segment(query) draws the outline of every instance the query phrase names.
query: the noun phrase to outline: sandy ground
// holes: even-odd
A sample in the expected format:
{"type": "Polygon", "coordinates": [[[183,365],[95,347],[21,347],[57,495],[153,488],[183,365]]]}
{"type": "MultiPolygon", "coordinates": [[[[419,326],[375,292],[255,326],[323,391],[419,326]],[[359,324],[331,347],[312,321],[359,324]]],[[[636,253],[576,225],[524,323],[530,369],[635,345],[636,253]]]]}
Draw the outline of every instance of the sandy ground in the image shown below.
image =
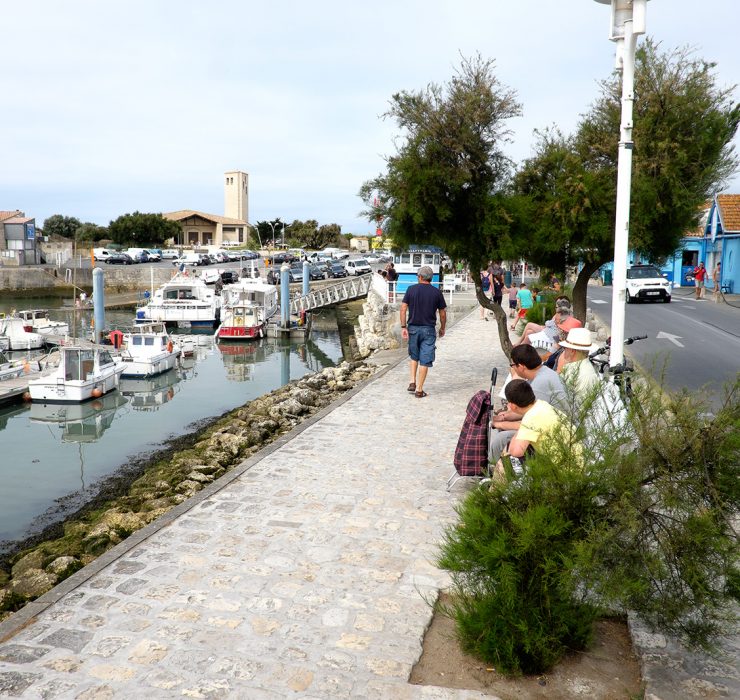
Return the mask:
{"type": "MultiPolygon", "coordinates": [[[[436,613],[425,636],[422,657],[412,671],[410,683],[473,690],[499,697],[503,700],[523,700],[547,698],[553,700],[580,698],[591,700],[618,700],[641,697],[642,688],[638,661],[633,653],[626,622],[610,619],[597,622],[591,650],[570,654],[548,674],[510,679],[501,675],[481,661],[462,652],[457,642],[454,621],[440,613],[436,613]]],[[[446,595],[441,594],[441,602],[447,602],[446,595]]]]}

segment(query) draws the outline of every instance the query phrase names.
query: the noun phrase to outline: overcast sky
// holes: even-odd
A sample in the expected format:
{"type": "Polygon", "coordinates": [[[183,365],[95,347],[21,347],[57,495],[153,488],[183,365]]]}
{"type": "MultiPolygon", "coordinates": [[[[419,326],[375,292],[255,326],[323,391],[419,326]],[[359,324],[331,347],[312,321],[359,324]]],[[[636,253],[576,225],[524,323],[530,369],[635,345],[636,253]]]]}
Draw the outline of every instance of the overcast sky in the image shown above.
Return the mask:
{"type": "MultiPolygon", "coordinates": [[[[103,225],[125,213],[193,209],[223,215],[223,172],[236,169],[250,173],[250,219],[316,219],[321,223],[340,223],[344,232],[367,233],[374,228],[358,214],[363,206],[357,194],[362,182],[384,171],[384,157],[393,152],[394,123],[380,119],[393,93],[448,80],[464,55],[495,58],[499,80],[517,91],[525,113],[511,123],[515,139],[507,150],[516,162],[530,155],[533,129],[555,124],[568,133],[597,95],[597,83],[613,69],[614,47],[608,40],[609,8],[592,0],[379,0],[375,2],[282,0],[256,3],[243,0],[32,0],[3,3],[0,48],[0,210],[21,209],[41,226],[49,215],[60,214],[103,225]]],[[[728,86],[740,81],[740,54],[737,50],[738,0],[653,0],[647,5],[647,32],[668,47],[692,45],[703,58],[716,62],[720,84],[728,86]]],[[[740,192],[740,177],[734,178],[727,191],[740,192]]]]}

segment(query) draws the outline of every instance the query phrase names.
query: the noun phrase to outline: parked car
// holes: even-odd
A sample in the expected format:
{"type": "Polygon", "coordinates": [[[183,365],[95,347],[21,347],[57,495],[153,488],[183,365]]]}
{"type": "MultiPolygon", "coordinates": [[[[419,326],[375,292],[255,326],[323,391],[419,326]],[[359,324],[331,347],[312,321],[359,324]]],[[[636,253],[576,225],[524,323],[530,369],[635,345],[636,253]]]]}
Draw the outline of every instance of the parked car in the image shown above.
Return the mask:
{"type": "Polygon", "coordinates": [[[275,253],[265,254],[264,258],[266,263],[273,264],[281,264],[285,262],[289,263],[295,260],[295,257],[291,253],[287,252],[279,252],[275,253]]]}
{"type": "Polygon", "coordinates": [[[162,260],[162,250],[157,248],[147,248],[146,251],[149,257],[149,260],[153,262],[158,262],[162,260]]]}
{"type": "Polygon", "coordinates": [[[295,264],[290,267],[289,274],[289,279],[291,283],[302,282],[303,280],[303,268],[302,264],[295,264]]]}
{"type": "Polygon", "coordinates": [[[365,260],[366,260],[368,264],[375,264],[380,262],[380,258],[375,254],[369,254],[365,256],[365,260]]]}
{"type": "Polygon", "coordinates": [[[278,272],[277,272],[272,268],[267,271],[266,278],[266,283],[276,285],[280,283],[280,276],[278,272]]]}
{"type": "Polygon", "coordinates": [[[382,252],[378,254],[378,261],[381,263],[385,263],[392,262],[393,260],[393,256],[391,253],[387,252],[382,252]]]}
{"type": "Polygon", "coordinates": [[[633,265],[627,272],[627,302],[632,303],[644,300],[671,302],[671,285],[658,268],[652,265],[633,265]]]}
{"type": "Polygon", "coordinates": [[[177,249],[165,249],[161,251],[161,256],[163,260],[168,259],[172,260],[176,259],[181,256],[177,249]]]}
{"type": "Polygon", "coordinates": [[[327,263],[327,278],[338,278],[347,277],[348,273],[345,267],[341,262],[336,261],[331,263],[327,263]]]}
{"type": "Polygon", "coordinates": [[[310,265],[308,269],[309,280],[323,280],[325,277],[325,270],[326,268],[319,265],[310,265]]]}
{"type": "Polygon", "coordinates": [[[249,260],[260,259],[261,256],[259,252],[254,251],[246,249],[246,250],[240,251],[242,261],[243,260],[249,260]]]}
{"type": "Polygon", "coordinates": [[[230,284],[235,283],[239,281],[239,275],[236,271],[230,270],[222,270],[220,273],[221,279],[224,284],[230,284]]]}
{"type": "Polygon", "coordinates": [[[110,257],[113,252],[103,248],[93,248],[93,256],[95,261],[106,261],[110,257]]]}
{"type": "Polygon", "coordinates": [[[115,264],[130,265],[135,263],[132,257],[126,253],[111,253],[105,260],[105,264],[115,264]]]}
{"type": "Polygon", "coordinates": [[[172,264],[178,267],[182,265],[189,266],[198,266],[202,265],[202,259],[200,254],[194,253],[188,253],[172,261],[172,264]]]}
{"type": "Polygon", "coordinates": [[[372,272],[371,268],[367,261],[363,258],[352,260],[347,260],[345,264],[348,274],[358,276],[372,272]]]}
{"type": "Polygon", "coordinates": [[[226,263],[231,261],[230,255],[224,251],[220,250],[213,253],[211,257],[215,258],[217,263],[226,263]]]}

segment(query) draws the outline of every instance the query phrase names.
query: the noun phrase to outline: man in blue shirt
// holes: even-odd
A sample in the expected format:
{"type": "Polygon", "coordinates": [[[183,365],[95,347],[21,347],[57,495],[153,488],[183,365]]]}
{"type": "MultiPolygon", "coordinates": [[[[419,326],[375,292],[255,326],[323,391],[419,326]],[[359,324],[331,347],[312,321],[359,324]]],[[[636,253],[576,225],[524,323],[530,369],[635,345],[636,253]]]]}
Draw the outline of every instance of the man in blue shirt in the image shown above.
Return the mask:
{"type": "Polygon", "coordinates": [[[400,312],[400,320],[403,338],[407,340],[410,360],[410,383],[407,390],[414,393],[417,398],[422,398],[428,395],[423,389],[429,368],[433,365],[435,354],[437,311],[439,311],[440,328],[439,337],[444,337],[446,322],[446,305],[442,292],[430,283],[434,274],[429,266],[422,266],[417,273],[418,284],[412,285],[408,288],[402,301],[400,312]]]}

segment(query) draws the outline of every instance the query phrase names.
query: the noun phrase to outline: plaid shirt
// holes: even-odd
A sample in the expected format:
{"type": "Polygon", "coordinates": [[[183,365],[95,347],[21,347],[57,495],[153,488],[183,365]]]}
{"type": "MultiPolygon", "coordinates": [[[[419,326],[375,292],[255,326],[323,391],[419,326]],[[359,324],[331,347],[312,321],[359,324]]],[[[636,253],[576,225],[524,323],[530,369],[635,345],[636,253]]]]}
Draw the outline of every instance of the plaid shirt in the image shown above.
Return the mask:
{"type": "Polygon", "coordinates": [[[470,400],[467,407],[465,418],[454,456],[454,465],[457,472],[462,476],[481,476],[487,471],[488,461],[488,425],[490,421],[491,407],[491,397],[489,391],[479,390],[470,400]]]}

